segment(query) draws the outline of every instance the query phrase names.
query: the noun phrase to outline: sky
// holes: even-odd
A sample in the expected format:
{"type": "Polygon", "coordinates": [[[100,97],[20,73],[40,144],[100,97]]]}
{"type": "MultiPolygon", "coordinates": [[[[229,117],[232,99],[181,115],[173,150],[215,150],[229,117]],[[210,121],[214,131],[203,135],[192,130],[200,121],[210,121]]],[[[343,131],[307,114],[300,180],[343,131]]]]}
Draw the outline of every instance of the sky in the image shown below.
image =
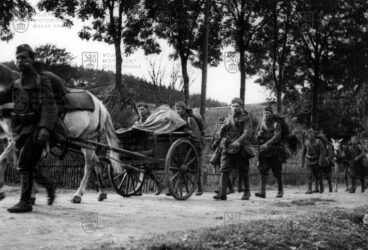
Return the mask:
{"type": "MultiPolygon", "coordinates": [[[[73,28],[67,28],[62,26],[62,22],[56,18],[51,13],[41,12],[36,9],[36,14],[33,18],[33,21],[25,22],[13,21],[11,27],[14,32],[14,38],[8,42],[0,41],[0,62],[15,60],[15,49],[20,44],[27,43],[33,48],[48,43],[53,44],[60,48],[64,48],[74,56],[74,65],[85,65],[92,61],[92,66],[101,69],[114,71],[115,66],[114,61],[115,55],[114,50],[114,46],[99,42],[81,40],[78,36],[78,31],[80,31],[84,24],[79,20],[75,20],[73,28]]],[[[240,87],[240,72],[236,69],[229,69],[232,64],[225,64],[223,60],[217,67],[209,67],[207,79],[207,98],[212,98],[224,102],[229,103],[233,97],[239,97],[240,87]]],[[[130,74],[141,78],[148,79],[148,58],[154,59],[155,56],[146,57],[140,49],[132,55],[128,57],[123,56],[123,74],[130,74]]],[[[257,77],[247,77],[245,104],[264,102],[267,97],[270,97],[270,92],[254,82],[257,77]]],[[[201,70],[191,67],[190,74],[195,80],[190,86],[190,93],[200,93],[201,89],[201,70]]],[[[162,50],[162,55],[158,56],[163,59],[163,64],[171,68],[174,62],[167,59],[167,56],[172,49],[164,41],[160,42],[162,50]]],[[[33,5],[38,0],[32,0],[33,5]]],[[[223,56],[225,55],[227,51],[223,51],[223,56]]]]}

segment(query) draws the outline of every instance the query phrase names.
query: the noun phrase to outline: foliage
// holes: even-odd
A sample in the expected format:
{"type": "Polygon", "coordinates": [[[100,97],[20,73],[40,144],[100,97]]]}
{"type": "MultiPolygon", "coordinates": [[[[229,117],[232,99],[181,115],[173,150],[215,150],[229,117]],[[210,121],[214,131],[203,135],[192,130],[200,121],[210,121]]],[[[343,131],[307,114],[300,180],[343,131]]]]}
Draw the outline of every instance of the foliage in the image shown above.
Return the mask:
{"type": "Polygon", "coordinates": [[[35,12],[33,8],[28,2],[27,0],[20,0],[16,1],[10,0],[3,0],[0,5],[0,40],[4,41],[8,41],[12,39],[13,38],[13,34],[10,29],[9,27],[12,21],[16,19],[26,20],[30,20],[33,15],[35,12]]]}
{"type": "Polygon", "coordinates": [[[288,219],[263,220],[249,221],[246,223],[228,225],[214,228],[171,233],[156,236],[152,238],[134,241],[129,244],[129,249],[312,249],[363,249],[368,243],[368,232],[362,225],[363,216],[367,209],[367,206],[350,211],[337,209],[327,212],[322,212],[296,218],[288,219]]]}

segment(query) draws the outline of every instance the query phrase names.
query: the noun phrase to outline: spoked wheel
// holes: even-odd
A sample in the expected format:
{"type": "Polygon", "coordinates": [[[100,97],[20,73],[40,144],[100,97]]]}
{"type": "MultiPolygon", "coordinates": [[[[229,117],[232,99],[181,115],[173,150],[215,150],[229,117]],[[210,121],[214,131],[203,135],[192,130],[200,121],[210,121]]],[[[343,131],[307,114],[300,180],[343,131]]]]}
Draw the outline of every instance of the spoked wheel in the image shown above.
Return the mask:
{"type": "Polygon", "coordinates": [[[166,157],[165,166],[165,170],[168,186],[170,191],[176,200],[185,200],[189,198],[194,192],[197,185],[197,181],[199,177],[199,159],[197,151],[195,147],[189,140],[185,139],[179,139],[174,142],[169,149],[166,157]]]}
{"type": "Polygon", "coordinates": [[[116,192],[124,197],[129,197],[140,191],[144,183],[145,177],[145,173],[143,168],[129,165],[121,163],[123,169],[122,173],[118,174],[112,166],[111,162],[107,159],[109,161],[108,168],[109,177],[110,181],[116,192]]]}

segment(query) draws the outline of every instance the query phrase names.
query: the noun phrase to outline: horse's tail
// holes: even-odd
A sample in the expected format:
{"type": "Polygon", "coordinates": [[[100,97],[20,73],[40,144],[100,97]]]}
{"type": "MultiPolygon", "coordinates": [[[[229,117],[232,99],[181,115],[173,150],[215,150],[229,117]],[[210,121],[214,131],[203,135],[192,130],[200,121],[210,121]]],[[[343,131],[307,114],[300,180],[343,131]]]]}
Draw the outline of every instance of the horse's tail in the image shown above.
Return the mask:
{"type": "MultiPolygon", "coordinates": [[[[104,126],[106,138],[109,146],[110,147],[118,148],[119,146],[118,139],[115,133],[115,131],[111,117],[109,113],[102,103],[100,107],[103,114],[104,113],[101,118],[101,120],[104,115],[105,117],[104,121],[105,120],[103,124],[104,126]]],[[[120,164],[116,161],[119,161],[119,154],[115,152],[112,150],[110,150],[110,154],[111,162],[113,168],[116,173],[121,173],[122,171],[120,164]]]]}

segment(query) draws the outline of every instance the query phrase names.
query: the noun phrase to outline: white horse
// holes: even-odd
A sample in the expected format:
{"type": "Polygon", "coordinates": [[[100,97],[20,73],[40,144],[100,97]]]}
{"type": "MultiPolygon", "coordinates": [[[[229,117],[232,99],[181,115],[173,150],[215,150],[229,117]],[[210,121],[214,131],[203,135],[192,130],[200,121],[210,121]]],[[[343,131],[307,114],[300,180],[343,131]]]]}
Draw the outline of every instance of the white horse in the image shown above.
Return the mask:
{"type": "Polygon", "coordinates": [[[335,176],[335,182],[336,180],[335,186],[335,190],[333,191],[337,192],[338,190],[338,182],[340,174],[342,171],[345,180],[346,186],[346,191],[350,190],[349,189],[349,164],[346,158],[345,151],[341,143],[342,143],[343,139],[335,140],[332,137],[332,143],[334,150],[334,156],[335,176]]]}
{"type": "MultiPolygon", "coordinates": [[[[75,111],[66,113],[63,120],[68,130],[70,136],[78,138],[88,138],[88,136],[104,130],[109,147],[118,147],[118,138],[116,137],[110,114],[109,113],[101,101],[95,96],[88,92],[92,98],[95,108],[93,112],[89,111],[75,111]]],[[[102,181],[102,165],[94,150],[90,149],[82,148],[85,160],[84,171],[84,175],[78,189],[72,199],[72,203],[81,203],[82,197],[86,189],[93,166],[94,167],[98,178],[99,188],[98,200],[101,201],[107,198],[102,181]]],[[[0,116],[0,127],[4,130],[4,135],[8,140],[8,144],[6,148],[0,156],[0,200],[5,197],[5,196],[1,189],[4,185],[5,166],[4,162],[14,149],[13,135],[11,129],[11,118],[0,116]]],[[[0,92],[6,89],[10,86],[12,82],[20,77],[19,73],[10,69],[4,65],[0,63],[0,92]]],[[[110,161],[114,169],[118,173],[122,172],[121,166],[116,161],[110,161]]],[[[12,109],[14,105],[13,103],[6,103],[0,106],[0,110],[12,109]]],[[[119,159],[118,154],[110,150],[110,157],[114,159],[119,159]]]]}

